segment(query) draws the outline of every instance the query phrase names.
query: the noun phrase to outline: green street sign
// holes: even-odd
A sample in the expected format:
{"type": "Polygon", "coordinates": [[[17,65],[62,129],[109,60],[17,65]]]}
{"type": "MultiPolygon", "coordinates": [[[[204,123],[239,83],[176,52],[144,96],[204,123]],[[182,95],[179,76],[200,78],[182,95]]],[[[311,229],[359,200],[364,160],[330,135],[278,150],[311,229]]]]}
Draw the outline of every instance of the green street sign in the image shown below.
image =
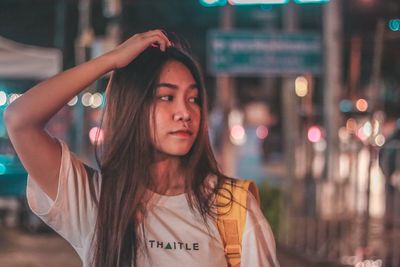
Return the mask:
{"type": "Polygon", "coordinates": [[[239,76],[262,75],[277,75],[300,74],[308,73],[316,75],[321,74],[322,68],[322,48],[321,37],[315,33],[274,33],[255,31],[225,31],[213,30],[208,33],[207,42],[207,67],[210,74],[233,74],[239,76]]]}

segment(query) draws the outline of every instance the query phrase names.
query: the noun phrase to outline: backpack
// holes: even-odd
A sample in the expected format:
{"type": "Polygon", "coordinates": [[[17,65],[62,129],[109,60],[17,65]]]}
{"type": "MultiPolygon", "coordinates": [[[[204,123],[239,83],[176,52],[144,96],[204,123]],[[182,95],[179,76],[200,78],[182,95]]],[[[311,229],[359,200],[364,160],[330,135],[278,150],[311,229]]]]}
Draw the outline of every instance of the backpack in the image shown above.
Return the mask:
{"type": "Polygon", "coordinates": [[[225,250],[226,259],[229,267],[240,267],[241,255],[241,246],[242,238],[246,221],[247,201],[248,192],[251,192],[260,205],[260,201],[258,189],[253,180],[236,180],[235,183],[230,180],[226,180],[223,184],[216,197],[217,207],[218,210],[217,225],[225,250]],[[231,206],[229,203],[232,197],[233,195],[233,200],[231,206]]]}

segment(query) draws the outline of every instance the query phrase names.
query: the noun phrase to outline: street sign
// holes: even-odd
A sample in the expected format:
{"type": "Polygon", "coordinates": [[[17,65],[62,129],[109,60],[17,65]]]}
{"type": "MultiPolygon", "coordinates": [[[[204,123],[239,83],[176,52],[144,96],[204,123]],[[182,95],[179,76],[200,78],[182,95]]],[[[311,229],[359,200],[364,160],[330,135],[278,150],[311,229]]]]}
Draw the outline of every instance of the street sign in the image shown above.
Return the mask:
{"type": "Polygon", "coordinates": [[[313,33],[274,33],[254,31],[223,31],[213,30],[208,33],[208,39],[207,61],[208,71],[212,74],[232,74],[240,76],[259,75],[280,75],[308,73],[317,75],[321,74],[322,64],[322,47],[320,35],[313,33]]]}

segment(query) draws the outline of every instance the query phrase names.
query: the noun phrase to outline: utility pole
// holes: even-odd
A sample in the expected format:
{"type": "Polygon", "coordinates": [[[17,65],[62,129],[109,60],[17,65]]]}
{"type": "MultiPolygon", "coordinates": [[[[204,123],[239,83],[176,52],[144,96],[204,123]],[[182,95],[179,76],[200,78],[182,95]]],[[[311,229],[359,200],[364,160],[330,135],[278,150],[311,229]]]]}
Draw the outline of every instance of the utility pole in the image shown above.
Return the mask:
{"type": "MultiPolygon", "coordinates": [[[[326,177],[327,183],[333,185],[336,191],[339,176],[339,138],[338,133],[341,121],[339,106],[339,101],[342,89],[342,33],[341,0],[332,0],[325,5],[323,10],[324,54],[324,71],[325,77],[323,100],[323,111],[326,134],[326,141],[327,145],[325,154],[326,168],[326,177]]],[[[328,240],[335,238],[337,228],[336,223],[332,222],[328,225],[329,231],[328,240]]],[[[329,202],[334,203],[338,201],[336,192],[334,192],[331,196],[327,196],[329,202]]],[[[328,250],[328,257],[336,258],[338,250],[328,250]]],[[[329,214],[331,219],[336,215],[333,209],[329,214]]]]}
{"type": "MultiPolygon", "coordinates": [[[[283,242],[289,245],[294,232],[291,223],[292,209],[293,205],[292,200],[293,188],[293,184],[295,177],[295,164],[296,141],[298,137],[299,125],[297,110],[297,104],[295,92],[295,77],[291,76],[286,76],[283,80],[282,91],[283,123],[285,160],[287,172],[286,175],[286,179],[284,189],[285,190],[283,202],[283,210],[285,214],[283,216],[284,227],[282,227],[281,235],[285,234],[283,242]]],[[[289,33],[293,33],[297,31],[297,16],[296,7],[293,2],[291,2],[284,6],[284,19],[283,23],[285,32],[289,33]]]]}
{"type": "Polygon", "coordinates": [[[340,115],[338,105],[340,97],[342,85],[342,37],[341,0],[332,0],[325,5],[323,15],[324,21],[323,25],[324,33],[324,50],[325,59],[324,63],[325,77],[324,94],[323,98],[324,106],[324,119],[326,132],[327,150],[327,171],[326,175],[328,180],[334,181],[338,173],[339,143],[338,132],[340,124],[340,115]]]}
{"type": "Polygon", "coordinates": [[[55,12],[56,16],[55,21],[55,27],[54,46],[60,50],[62,54],[63,64],[62,68],[64,71],[65,65],[65,59],[64,61],[65,53],[65,35],[66,5],[65,0],[58,0],[55,5],[55,12]]]}
{"type": "MultiPolygon", "coordinates": [[[[91,4],[91,0],[80,0],[78,8],[79,12],[78,37],[75,43],[75,57],[76,65],[81,64],[85,62],[89,59],[90,53],[90,49],[93,41],[94,35],[93,30],[90,24],[91,4]]],[[[85,119],[85,111],[84,107],[80,101],[78,101],[74,108],[74,112],[73,116],[75,129],[73,141],[73,148],[76,153],[81,155],[85,152],[85,148],[86,144],[85,140],[87,140],[84,135],[85,119]]],[[[79,99],[81,98],[82,92],[79,96],[79,99]]]]}
{"type": "MultiPolygon", "coordinates": [[[[216,78],[217,88],[216,94],[218,107],[222,109],[223,130],[222,133],[222,144],[220,152],[220,159],[222,170],[226,175],[230,176],[234,176],[235,172],[235,160],[236,158],[234,145],[230,141],[230,130],[228,121],[232,108],[234,107],[235,101],[234,80],[230,75],[226,74],[218,74],[216,78]]],[[[225,6],[221,7],[222,14],[220,24],[220,28],[223,30],[231,30],[233,27],[233,8],[230,4],[225,6]]]]}

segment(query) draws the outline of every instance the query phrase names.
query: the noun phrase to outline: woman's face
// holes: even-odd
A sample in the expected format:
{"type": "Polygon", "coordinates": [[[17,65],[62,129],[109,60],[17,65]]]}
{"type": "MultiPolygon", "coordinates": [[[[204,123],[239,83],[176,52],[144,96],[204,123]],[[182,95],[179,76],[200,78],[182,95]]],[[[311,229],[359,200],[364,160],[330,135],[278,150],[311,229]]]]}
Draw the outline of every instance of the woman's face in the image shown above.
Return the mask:
{"type": "Polygon", "coordinates": [[[191,73],[187,67],[178,61],[169,61],[163,67],[161,71],[158,84],[156,86],[156,96],[151,108],[150,127],[152,142],[158,152],[173,156],[182,156],[187,154],[191,148],[198,134],[201,116],[201,108],[198,103],[199,93],[196,83],[191,73]]]}

